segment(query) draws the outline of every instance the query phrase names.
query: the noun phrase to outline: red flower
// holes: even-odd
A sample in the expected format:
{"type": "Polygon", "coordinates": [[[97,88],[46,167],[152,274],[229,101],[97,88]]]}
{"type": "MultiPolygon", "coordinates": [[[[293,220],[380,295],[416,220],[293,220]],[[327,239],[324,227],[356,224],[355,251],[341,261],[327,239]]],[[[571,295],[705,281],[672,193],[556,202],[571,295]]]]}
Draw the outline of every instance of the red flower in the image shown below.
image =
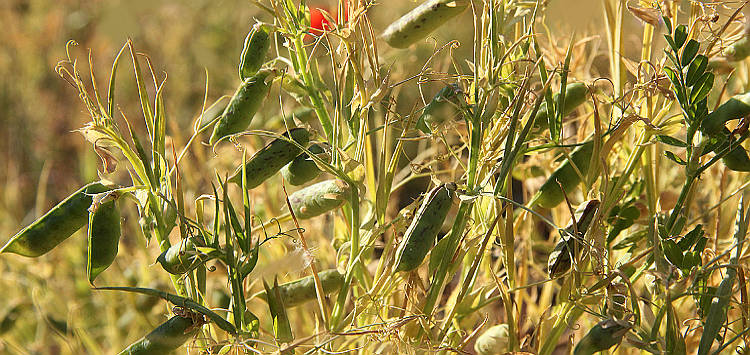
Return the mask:
{"type": "MultiPolygon", "coordinates": [[[[336,26],[330,22],[327,17],[323,15],[323,11],[327,12],[334,21],[338,21],[337,7],[332,13],[328,8],[324,7],[308,7],[310,12],[310,33],[316,36],[322,35],[324,31],[330,31],[336,26]]],[[[348,21],[348,1],[345,1],[344,4],[345,12],[344,21],[348,21]]]]}
{"type": "MultiPolygon", "coordinates": [[[[324,31],[330,30],[334,27],[329,21],[323,14],[321,10],[326,11],[327,13],[327,9],[315,8],[310,8],[310,31],[313,35],[318,36],[322,35],[324,31]]],[[[334,20],[337,19],[335,12],[334,14],[331,14],[334,20]]]]}

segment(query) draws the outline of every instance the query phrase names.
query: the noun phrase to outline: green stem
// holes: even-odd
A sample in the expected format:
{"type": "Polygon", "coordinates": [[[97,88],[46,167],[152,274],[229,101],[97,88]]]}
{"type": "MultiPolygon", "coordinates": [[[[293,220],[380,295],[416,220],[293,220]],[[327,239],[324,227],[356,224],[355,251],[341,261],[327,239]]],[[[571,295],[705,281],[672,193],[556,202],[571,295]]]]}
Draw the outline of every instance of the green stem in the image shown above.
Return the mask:
{"type": "Polygon", "coordinates": [[[306,51],[305,51],[301,36],[296,36],[294,42],[299,68],[296,68],[297,72],[302,75],[305,85],[309,89],[308,92],[310,100],[321,124],[329,144],[333,146],[333,126],[330,118],[318,93],[315,89],[317,87],[316,82],[308,69],[308,59],[306,51]]]}

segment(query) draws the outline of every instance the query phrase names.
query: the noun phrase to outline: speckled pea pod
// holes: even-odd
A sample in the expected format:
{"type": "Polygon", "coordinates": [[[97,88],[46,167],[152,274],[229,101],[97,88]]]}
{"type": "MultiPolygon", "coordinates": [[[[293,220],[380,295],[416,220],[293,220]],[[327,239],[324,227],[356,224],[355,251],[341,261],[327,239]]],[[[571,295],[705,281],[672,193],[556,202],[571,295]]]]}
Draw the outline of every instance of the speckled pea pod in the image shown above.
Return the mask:
{"type": "Polygon", "coordinates": [[[158,256],[157,260],[165,270],[171,274],[180,275],[189,271],[200,265],[200,260],[199,258],[193,242],[190,238],[185,238],[174,244],[169,248],[158,256]]]}
{"type": "Polygon", "coordinates": [[[463,94],[462,88],[455,84],[447,85],[436,94],[430,102],[425,107],[422,114],[416,123],[416,127],[425,133],[429,133],[456,115],[458,106],[460,104],[459,99],[463,94]]]}
{"type": "Polygon", "coordinates": [[[574,351],[573,355],[591,355],[606,350],[619,343],[632,326],[627,321],[621,320],[607,319],[600,322],[590,330],[581,340],[577,345],[574,351]]]}
{"type": "Polygon", "coordinates": [[[191,318],[178,316],[174,316],[160,325],[152,331],[122,351],[119,355],[160,355],[169,353],[177,349],[193,336],[200,327],[194,327],[194,323],[191,318]]]}
{"type": "Polygon", "coordinates": [[[406,48],[418,41],[426,37],[432,32],[445,23],[463,12],[468,6],[471,1],[465,0],[428,0],[423,3],[388,26],[382,36],[387,43],[392,47],[397,48],[406,48]]]}
{"type": "Polygon", "coordinates": [[[593,142],[587,142],[574,150],[570,155],[570,159],[567,160],[554,171],[532,199],[532,204],[547,208],[552,208],[561,203],[564,199],[564,194],[560,187],[560,184],[567,194],[571,194],[581,181],[581,177],[571,163],[571,160],[584,176],[588,172],[591,156],[594,146],[593,142]]]}
{"type": "Polygon", "coordinates": [[[423,261],[430,249],[435,243],[438,234],[456,197],[455,192],[457,188],[455,183],[446,183],[435,187],[428,193],[407,230],[396,252],[396,263],[394,266],[394,272],[403,271],[410,271],[417,268],[423,261]]]}
{"type": "MultiPolygon", "coordinates": [[[[316,299],[317,295],[315,288],[314,279],[312,275],[300,279],[279,285],[279,291],[285,307],[294,307],[316,299]]],[[[335,269],[330,269],[318,273],[322,286],[324,294],[328,295],[338,290],[344,282],[344,275],[339,272],[335,269]]],[[[266,300],[267,298],[266,291],[262,291],[253,296],[266,300]]]]}
{"type": "Polygon", "coordinates": [[[59,203],[40,218],[16,234],[0,249],[0,253],[14,253],[30,257],[36,257],[46,253],[62,242],[85,225],[88,220],[89,213],[88,209],[92,203],[94,194],[106,191],[110,189],[97,181],[83,187],[64,200],[59,203]]]}
{"type": "MultiPolygon", "coordinates": [[[[563,112],[563,116],[570,114],[575,109],[586,101],[587,89],[586,85],[582,83],[572,83],[567,85],[566,84],[565,100],[563,112]]],[[[540,107],[535,117],[534,128],[538,130],[543,130],[549,127],[549,123],[547,102],[543,102],[540,107]]],[[[560,93],[556,93],[553,97],[553,102],[557,103],[559,99],[560,93]]]]}
{"type": "Polygon", "coordinates": [[[474,346],[475,351],[480,355],[497,355],[507,353],[509,332],[507,324],[499,324],[488,329],[481,335],[477,339],[474,346]]]}
{"type": "Polygon", "coordinates": [[[121,234],[120,213],[116,200],[111,200],[100,205],[89,216],[88,244],[87,267],[87,271],[89,282],[93,283],[94,279],[111,265],[115,258],[118,252],[118,245],[121,234]]]}
{"type": "MultiPolygon", "coordinates": [[[[281,173],[285,181],[292,185],[296,186],[304,184],[316,178],[321,172],[311,157],[306,153],[302,153],[281,169],[281,173]]],[[[315,154],[325,153],[323,147],[318,144],[314,144],[307,149],[312,153],[315,154]]]]}
{"type": "Polygon", "coordinates": [[[265,57],[270,47],[271,41],[271,32],[268,26],[258,23],[256,23],[252,28],[245,39],[239,62],[239,76],[242,81],[256,74],[264,63],[265,57]]]}
{"type": "Polygon", "coordinates": [[[227,136],[241,132],[247,128],[263,102],[265,97],[268,93],[271,85],[271,80],[275,74],[274,70],[265,69],[260,71],[256,74],[244,80],[232,97],[215,126],[209,141],[212,144],[227,136]]]}
{"type": "MultiPolygon", "coordinates": [[[[562,234],[555,247],[548,259],[548,273],[550,278],[556,278],[561,276],[570,270],[574,256],[578,248],[581,244],[574,238],[566,234],[562,234]]],[[[591,224],[600,204],[599,200],[590,200],[581,204],[575,212],[576,229],[573,227],[573,218],[565,229],[567,233],[574,235],[577,227],[579,238],[583,238],[586,232],[591,224]]]]}
{"type": "Polygon", "coordinates": [[[289,195],[289,201],[295,216],[299,219],[307,219],[318,216],[335,209],[341,206],[349,196],[350,192],[350,188],[348,184],[342,180],[336,179],[324,181],[308,186],[289,195]]]}
{"type": "MultiPolygon", "coordinates": [[[[258,151],[245,163],[245,167],[247,183],[247,188],[251,189],[256,187],[275,174],[283,167],[294,159],[302,151],[295,145],[282,138],[277,138],[258,151]]],[[[284,136],[293,140],[302,146],[306,146],[309,141],[309,132],[303,128],[294,128],[283,134],[284,136]]],[[[239,185],[242,184],[242,166],[240,166],[228,180],[239,185]]]]}

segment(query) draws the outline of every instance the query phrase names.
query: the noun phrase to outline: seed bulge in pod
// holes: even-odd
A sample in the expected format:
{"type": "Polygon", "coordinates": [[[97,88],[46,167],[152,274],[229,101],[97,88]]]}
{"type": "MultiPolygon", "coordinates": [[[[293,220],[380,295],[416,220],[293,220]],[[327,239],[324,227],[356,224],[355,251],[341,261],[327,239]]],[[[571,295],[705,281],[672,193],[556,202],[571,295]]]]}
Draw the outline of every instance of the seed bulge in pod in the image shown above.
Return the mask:
{"type": "Polygon", "coordinates": [[[395,272],[413,270],[419,266],[435,243],[438,234],[456,197],[455,192],[457,188],[455,183],[446,183],[435,187],[427,195],[411,223],[407,229],[396,253],[396,263],[394,267],[395,272]]]}
{"type": "Polygon", "coordinates": [[[299,219],[306,219],[314,217],[340,207],[349,196],[350,192],[350,188],[348,184],[342,180],[336,179],[319,182],[309,186],[295,192],[289,196],[289,201],[295,216],[299,219]]]}
{"type": "MultiPolygon", "coordinates": [[[[283,167],[300,154],[301,150],[294,144],[283,138],[276,138],[254,154],[245,164],[247,187],[249,189],[255,188],[278,172],[283,167]]],[[[303,128],[293,128],[282,135],[286,138],[292,140],[305,147],[309,141],[309,133],[307,129],[303,128]]],[[[234,173],[228,180],[238,185],[242,185],[242,166],[239,166],[234,173]]]]}

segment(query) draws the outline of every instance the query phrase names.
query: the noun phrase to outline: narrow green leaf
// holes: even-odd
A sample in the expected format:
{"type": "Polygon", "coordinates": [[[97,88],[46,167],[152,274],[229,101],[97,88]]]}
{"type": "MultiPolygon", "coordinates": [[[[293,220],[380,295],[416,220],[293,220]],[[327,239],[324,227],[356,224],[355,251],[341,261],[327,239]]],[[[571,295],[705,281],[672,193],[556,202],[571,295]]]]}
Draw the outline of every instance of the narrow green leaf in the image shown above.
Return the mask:
{"type": "Polygon", "coordinates": [[[674,50],[677,51],[684,45],[688,35],[686,26],[682,24],[676,27],[674,35],[674,44],[678,48],[674,50]]]}
{"type": "Polygon", "coordinates": [[[667,158],[680,165],[686,166],[684,165],[688,164],[682,159],[673,153],[669,151],[665,151],[664,153],[667,158]]]}
{"type": "Polygon", "coordinates": [[[132,287],[95,287],[94,290],[109,290],[130,292],[143,294],[161,298],[178,306],[191,309],[204,315],[216,324],[221,329],[231,334],[236,335],[237,333],[236,328],[219,315],[191,299],[172,294],[162,291],[150,288],[132,287]]]}
{"type": "Polygon", "coordinates": [[[687,147],[687,144],[679,139],[664,135],[656,135],[656,140],[662,143],[672,146],[684,148],[687,147]]]}

